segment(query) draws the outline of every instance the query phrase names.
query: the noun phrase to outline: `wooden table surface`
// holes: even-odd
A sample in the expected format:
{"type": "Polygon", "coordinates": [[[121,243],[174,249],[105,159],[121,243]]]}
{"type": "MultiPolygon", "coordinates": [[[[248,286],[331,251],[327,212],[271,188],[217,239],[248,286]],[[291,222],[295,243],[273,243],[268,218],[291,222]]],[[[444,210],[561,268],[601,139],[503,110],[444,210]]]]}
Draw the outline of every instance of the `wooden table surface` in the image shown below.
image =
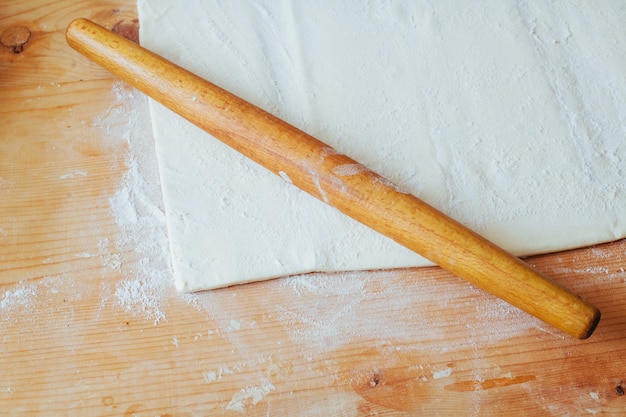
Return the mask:
{"type": "Polygon", "coordinates": [[[0,384],[0,415],[153,416],[257,415],[262,416],[344,416],[441,415],[475,416],[524,415],[574,416],[626,414],[626,240],[573,251],[531,258],[527,261],[597,305],[604,315],[595,334],[585,342],[572,339],[436,268],[312,275],[285,278],[191,295],[176,294],[172,280],[159,184],[146,99],[66,47],[63,30],[74,17],[85,17],[132,35],[137,14],[133,0],[97,1],[1,1],[0,32],[23,25],[31,34],[23,49],[0,47],[0,384]]]}

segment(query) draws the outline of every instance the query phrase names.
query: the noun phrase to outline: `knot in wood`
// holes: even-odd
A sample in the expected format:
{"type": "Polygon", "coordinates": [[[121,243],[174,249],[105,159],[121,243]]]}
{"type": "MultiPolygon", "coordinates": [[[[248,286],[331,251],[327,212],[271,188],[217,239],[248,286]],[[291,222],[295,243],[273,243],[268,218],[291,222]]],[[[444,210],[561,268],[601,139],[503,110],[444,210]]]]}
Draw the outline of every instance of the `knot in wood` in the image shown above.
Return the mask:
{"type": "Polygon", "coordinates": [[[369,381],[369,386],[372,388],[377,387],[380,382],[380,376],[376,373],[372,375],[369,381]]]}
{"type": "Polygon", "coordinates": [[[13,52],[17,54],[22,52],[31,35],[31,31],[27,27],[21,26],[14,26],[5,30],[0,36],[0,42],[5,47],[13,49],[13,52]]]}
{"type": "Polygon", "coordinates": [[[135,43],[139,44],[139,19],[134,19],[132,20],[122,20],[118,22],[113,26],[112,31],[135,43]]]}

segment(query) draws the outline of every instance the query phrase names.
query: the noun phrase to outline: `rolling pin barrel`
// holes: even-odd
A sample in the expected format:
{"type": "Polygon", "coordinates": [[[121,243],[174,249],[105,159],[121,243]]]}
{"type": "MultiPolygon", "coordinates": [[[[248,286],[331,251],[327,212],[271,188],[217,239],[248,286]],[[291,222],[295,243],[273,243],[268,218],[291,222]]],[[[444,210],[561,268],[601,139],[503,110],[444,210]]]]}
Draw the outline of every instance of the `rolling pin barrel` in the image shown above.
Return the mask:
{"type": "Polygon", "coordinates": [[[66,38],[70,46],[231,147],[277,174],[287,174],[295,185],[364,224],[429,259],[447,270],[572,336],[582,339],[589,337],[599,322],[599,310],[518,259],[417,198],[405,192],[362,165],[309,135],[264,111],[184,69],[85,19],[77,19],[67,27],[66,38]]]}

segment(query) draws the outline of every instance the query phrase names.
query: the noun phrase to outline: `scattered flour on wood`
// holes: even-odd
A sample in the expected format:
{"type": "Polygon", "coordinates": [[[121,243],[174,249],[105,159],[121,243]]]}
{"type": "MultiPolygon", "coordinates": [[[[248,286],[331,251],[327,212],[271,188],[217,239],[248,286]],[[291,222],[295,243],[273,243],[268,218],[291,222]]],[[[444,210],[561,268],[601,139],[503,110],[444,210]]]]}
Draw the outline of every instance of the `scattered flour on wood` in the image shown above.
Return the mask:
{"type": "Polygon", "coordinates": [[[593,247],[592,249],[591,247],[591,252],[597,259],[604,260],[609,259],[612,257],[612,253],[603,249],[599,247],[593,247]]]}
{"type": "Polygon", "coordinates": [[[207,383],[211,383],[216,381],[217,379],[217,373],[213,371],[208,371],[202,373],[204,380],[207,383]]]}
{"type": "Polygon", "coordinates": [[[62,273],[55,275],[45,276],[39,280],[35,281],[24,280],[10,285],[0,296],[0,321],[4,324],[15,324],[25,320],[29,320],[29,326],[33,326],[35,322],[40,323],[34,318],[39,318],[60,310],[64,307],[49,300],[56,298],[62,298],[66,303],[70,304],[83,298],[83,288],[70,273],[62,273]]]}
{"type": "Polygon", "coordinates": [[[377,272],[356,272],[329,274],[308,274],[281,279],[279,285],[282,291],[291,289],[295,297],[304,302],[282,303],[275,307],[293,342],[303,346],[307,351],[320,353],[331,352],[358,340],[372,340],[374,344],[404,343],[439,353],[468,348],[477,349],[523,335],[532,330],[545,330],[538,326],[538,320],[503,301],[488,295],[464,282],[447,281],[422,283],[419,279],[410,281],[401,279],[402,271],[381,271],[377,272]],[[451,324],[456,329],[465,327],[468,335],[451,338],[448,332],[451,324]],[[464,314],[473,314],[467,317],[447,314],[455,305],[464,306],[464,314]]]}
{"type": "Polygon", "coordinates": [[[9,192],[12,185],[12,183],[10,180],[0,177],[0,195],[9,192]]]}
{"type": "Polygon", "coordinates": [[[267,379],[263,378],[259,385],[246,387],[237,392],[226,407],[226,410],[230,411],[245,412],[247,407],[256,405],[268,395],[271,391],[275,390],[274,385],[267,379]]]}
{"type": "MultiPolygon", "coordinates": [[[[111,141],[117,141],[119,151],[123,153],[126,170],[119,188],[110,199],[110,207],[114,220],[121,230],[116,239],[115,245],[120,253],[105,258],[105,267],[123,270],[125,275],[113,291],[115,303],[129,313],[151,320],[156,324],[167,317],[162,308],[163,299],[172,286],[169,250],[156,157],[151,134],[151,127],[148,112],[140,112],[139,108],[147,109],[147,98],[120,82],[116,82],[113,87],[114,102],[109,111],[93,124],[102,128],[111,141]],[[131,268],[120,268],[122,264],[132,261],[131,268]],[[127,120],[121,125],[118,120],[127,120]]],[[[101,251],[105,250],[110,244],[107,238],[99,243],[101,251]]]]}
{"type": "Polygon", "coordinates": [[[432,378],[436,380],[438,379],[450,377],[452,373],[452,368],[448,367],[445,368],[445,369],[434,371],[432,375],[432,378]]]}
{"type": "Polygon", "coordinates": [[[83,170],[74,170],[72,171],[60,176],[59,179],[72,179],[78,177],[83,177],[87,176],[88,172],[83,170]]]}
{"type": "Polygon", "coordinates": [[[543,331],[554,332],[551,330],[547,330],[547,326],[537,319],[521,310],[502,300],[491,296],[476,303],[477,316],[467,320],[472,323],[467,326],[472,332],[472,338],[481,344],[493,344],[516,337],[522,336],[529,331],[533,329],[538,329],[543,331]]]}
{"type": "Polygon", "coordinates": [[[31,307],[38,294],[38,288],[36,284],[20,282],[18,285],[6,291],[0,298],[0,313],[3,320],[5,320],[31,307]]]}

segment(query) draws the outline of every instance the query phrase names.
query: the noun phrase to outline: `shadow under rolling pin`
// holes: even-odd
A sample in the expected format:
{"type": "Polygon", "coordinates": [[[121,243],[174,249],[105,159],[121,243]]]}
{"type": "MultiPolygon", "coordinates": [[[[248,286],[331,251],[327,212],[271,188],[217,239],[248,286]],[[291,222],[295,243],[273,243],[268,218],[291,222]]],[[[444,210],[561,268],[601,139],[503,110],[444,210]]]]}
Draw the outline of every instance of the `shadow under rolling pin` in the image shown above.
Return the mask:
{"type": "Polygon", "coordinates": [[[126,39],[86,19],[76,19],[67,27],[66,40],[71,47],[244,155],[277,174],[284,171],[296,186],[360,222],[436,263],[443,268],[574,337],[584,339],[590,336],[600,320],[599,310],[520,260],[414,196],[403,192],[387,180],[320,141],[253,105],[126,39]],[[347,166],[354,175],[338,176],[333,173],[347,166]]]}

